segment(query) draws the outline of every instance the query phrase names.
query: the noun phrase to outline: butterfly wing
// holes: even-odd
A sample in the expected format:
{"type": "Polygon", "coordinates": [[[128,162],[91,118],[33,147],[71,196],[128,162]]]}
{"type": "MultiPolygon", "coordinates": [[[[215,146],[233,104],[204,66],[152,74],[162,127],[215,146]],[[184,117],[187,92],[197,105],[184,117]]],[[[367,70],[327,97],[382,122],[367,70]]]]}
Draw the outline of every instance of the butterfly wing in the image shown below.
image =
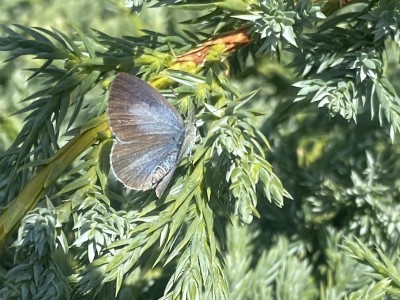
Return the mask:
{"type": "MultiPolygon", "coordinates": [[[[184,137],[182,141],[182,144],[177,154],[177,158],[176,161],[178,162],[181,158],[182,156],[187,150],[192,148],[195,137],[195,128],[194,123],[188,123],[185,129],[185,133],[184,137]]],[[[167,187],[169,182],[171,179],[176,167],[176,163],[174,166],[166,176],[161,179],[156,188],[156,193],[157,197],[160,197],[167,187]]]]}
{"type": "Polygon", "coordinates": [[[157,196],[161,195],[172,176],[178,160],[180,151],[185,134],[183,120],[172,105],[158,92],[146,83],[138,78],[125,73],[119,73],[111,86],[109,100],[109,115],[111,128],[117,138],[117,142],[112,149],[111,162],[117,178],[130,188],[138,190],[146,190],[156,187],[157,196]]]}

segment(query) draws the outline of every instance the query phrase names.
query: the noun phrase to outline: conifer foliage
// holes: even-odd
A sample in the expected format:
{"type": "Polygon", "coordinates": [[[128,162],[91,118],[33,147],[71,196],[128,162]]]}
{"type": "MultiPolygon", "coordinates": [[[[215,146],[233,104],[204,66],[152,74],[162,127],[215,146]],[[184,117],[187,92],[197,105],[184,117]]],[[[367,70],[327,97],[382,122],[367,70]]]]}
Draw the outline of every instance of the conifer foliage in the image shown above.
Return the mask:
{"type": "MultiPolygon", "coordinates": [[[[167,33],[160,33],[149,28],[128,36],[112,36],[96,28],[89,30],[78,25],[63,31],[54,24],[49,28],[5,24],[1,30],[0,49],[7,58],[4,70],[25,69],[29,94],[17,93],[22,103],[16,104],[6,99],[11,93],[0,94],[0,102],[6,109],[0,113],[0,139],[7,147],[0,145],[0,243],[3,260],[0,264],[0,299],[341,299],[400,299],[399,247],[400,233],[400,151],[398,145],[400,130],[400,2],[395,0],[220,0],[161,0],[157,1],[131,0],[117,10],[121,15],[130,10],[134,15],[164,7],[173,13],[185,12],[192,16],[167,33]],[[195,144],[180,162],[169,187],[159,200],[153,191],[131,191],[115,179],[109,159],[114,136],[108,124],[107,105],[110,84],[118,72],[127,72],[142,78],[165,95],[186,120],[195,115],[197,136],[195,144]],[[23,119],[22,125],[14,126],[15,117],[23,119]]],[[[1,85],[11,88],[1,74],[1,85]]],[[[15,13],[13,3],[4,7],[15,13]]]]}

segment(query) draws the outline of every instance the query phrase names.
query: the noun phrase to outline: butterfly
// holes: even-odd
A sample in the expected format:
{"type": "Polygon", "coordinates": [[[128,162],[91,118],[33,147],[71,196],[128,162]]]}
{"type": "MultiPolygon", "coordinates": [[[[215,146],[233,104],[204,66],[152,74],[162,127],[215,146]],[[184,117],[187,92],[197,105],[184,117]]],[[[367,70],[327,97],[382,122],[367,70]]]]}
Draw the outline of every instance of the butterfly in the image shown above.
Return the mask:
{"type": "Polygon", "coordinates": [[[190,122],[186,125],[176,109],[156,90],[144,81],[127,73],[119,73],[111,84],[108,101],[108,110],[110,126],[116,140],[111,152],[111,165],[118,180],[122,182],[126,187],[136,190],[143,190],[155,189],[156,196],[160,197],[166,189],[181,158],[193,141],[195,129],[194,123],[190,122]]]}

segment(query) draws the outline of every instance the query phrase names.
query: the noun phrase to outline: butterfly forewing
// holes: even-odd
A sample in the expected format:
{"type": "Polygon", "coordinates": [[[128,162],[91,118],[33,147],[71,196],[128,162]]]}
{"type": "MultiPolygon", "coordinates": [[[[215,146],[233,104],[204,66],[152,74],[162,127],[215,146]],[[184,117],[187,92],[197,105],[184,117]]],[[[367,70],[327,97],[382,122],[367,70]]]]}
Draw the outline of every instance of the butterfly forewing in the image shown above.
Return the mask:
{"type": "Polygon", "coordinates": [[[114,133],[119,140],[128,142],[135,140],[136,136],[158,134],[159,137],[165,134],[175,135],[177,131],[182,131],[184,126],[182,119],[175,109],[161,94],[146,83],[138,78],[126,73],[119,73],[113,83],[110,90],[109,103],[109,114],[111,127],[114,133]]]}
{"type": "Polygon", "coordinates": [[[145,82],[131,75],[124,73],[119,73],[111,86],[109,100],[109,115],[111,128],[118,142],[113,147],[111,158],[111,163],[117,178],[130,188],[140,190],[147,190],[157,186],[157,196],[161,195],[170,180],[178,159],[185,134],[185,128],[182,119],[175,109],[164,97],[145,82]],[[162,183],[159,189],[158,183],[162,183]],[[163,191],[159,193],[161,187],[163,191]]]}

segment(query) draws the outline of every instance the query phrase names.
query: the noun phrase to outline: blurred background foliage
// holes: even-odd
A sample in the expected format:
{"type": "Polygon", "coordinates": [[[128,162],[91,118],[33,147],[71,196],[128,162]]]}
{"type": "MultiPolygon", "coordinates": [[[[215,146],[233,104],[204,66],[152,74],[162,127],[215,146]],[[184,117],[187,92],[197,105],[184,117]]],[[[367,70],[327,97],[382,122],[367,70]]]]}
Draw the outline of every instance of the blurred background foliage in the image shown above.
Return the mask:
{"type": "MultiPolygon", "coordinates": [[[[219,240],[229,299],[395,299],[400,296],[399,254],[400,230],[400,171],[398,131],[392,140],[388,123],[371,114],[374,104],[356,107],[357,116],[317,101],[310,98],[293,100],[301,97],[293,84],[305,79],[297,67],[304,59],[310,59],[312,68],[322,63],[322,57],[304,58],[298,53],[273,51],[274,44],[269,40],[262,54],[256,57],[243,55],[244,60],[240,60],[240,55],[231,57],[230,81],[243,95],[259,89],[248,106],[266,114],[253,120],[271,144],[268,160],[293,200],[286,199],[282,208],[261,199],[257,206],[260,216],[248,225],[241,224],[236,217],[221,226],[224,238],[219,240]]],[[[54,28],[70,36],[77,28],[85,34],[95,29],[114,37],[141,35],[140,29],[147,29],[169,35],[184,34],[184,30],[197,34],[197,25],[180,23],[202,15],[204,10],[183,10],[172,7],[145,8],[140,15],[131,14],[122,1],[35,1],[1,0],[0,23],[54,28]]],[[[45,266],[24,260],[31,252],[15,254],[13,249],[20,249],[34,223],[46,224],[44,232],[35,232],[45,240],[58,240],[60,245],[69,245],[61,239],[70,240],[72,231],[77,228],[61,227],[50,201],[46,201],[35,212],[36,220],[25,218],[18,234],[17,242],[4,255],[0,268],[0,282],[4,284],[1,295],[11,295],[10,286],[30,282],[20,274],[31,274],[37,286],[47,286],[47,291],[37,290],[38,299],[75,298],[83,297],[85,282],[72,270],[77,270],[91,288],[100,282],[105,283],[99,278],[85,277],[92,269],[66,263],[60,249],[53,249],[56,259],[46,262],[45,266]],[[13,264],[14,256],[17,268],[13,264]]],[[[7,150],[21,129],[24,115],[11,115],[26,105],[21,100],[40,90],[40,81],[26,81],[31,74],[25,68],[38,68],[43,63],[28,56],[0,64],[0,154],[7,150]]],[[[175,265],[153,268],[141,260],[141,267],[125,277],[117,299],[155,299],[162,297],[175,265]]],[[[398,95],[400,91],[399,41],[385,39],[385,74],[398,95]]],[[[134,207],[136,198],[117,186],[111,188],[115,200],[111,210],[134,207]]],[[[335,1],[314,1],[333,8],[332,15],[341,21],[346,19],[346,14],[358,10],[357,6],[369,1],[356,1],[351,5],[342,7],[335,1]]],[[[326,30],[315,44],[331,39],[333,51],[342,48],[341,32],[336,33],[326,30]]],[[[87,255],[90,262],[96,245],[85,244],[77,239],[74,246],[88,247],[81,253],[73,253],[78,257],[87,255]]],[[[133,226],[125,220],[139,217],[134,210],[114,221],[123,229],[133,226]]],[[[97,294],[98,298],[111,299],[115,294],[115,287],[97,294]]],[[[317,78],[311,78],[306,87],[318,84],[317,78]]],[[[96,92],[91,91],[93,99],[102,94],[100,87],[96,92]]],[[[214,214],[224,214],[223,209],[213,207],[214,214]]],[[[9,57],[6,52],[0,54],[2,61],[9,57]]],[[[81,220],[74,220],[74,226],[82,225],[81,220]]],[[[297,41],[287,38],[288,43],[293,44],[297,41]]],[[[351,22],[345,25],[357,27],[351,22]]],[[[329,86],[325,81],[321,88],[329,86]]],[[[93,210],[93,219],[98,217],[93,210]]],[[[31,293],[35,290],[28,286],[31,293]]],[[[374,5],[379,1],[370,1],[374,5]]]]}

